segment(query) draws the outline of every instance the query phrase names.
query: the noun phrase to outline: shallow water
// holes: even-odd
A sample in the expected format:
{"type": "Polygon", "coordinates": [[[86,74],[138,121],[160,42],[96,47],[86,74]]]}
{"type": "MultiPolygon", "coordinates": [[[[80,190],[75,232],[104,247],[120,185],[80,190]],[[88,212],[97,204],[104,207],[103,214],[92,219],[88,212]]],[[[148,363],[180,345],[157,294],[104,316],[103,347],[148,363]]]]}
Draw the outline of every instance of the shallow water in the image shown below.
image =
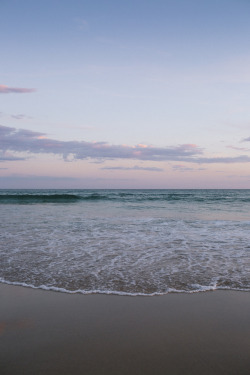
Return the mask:
{"type": "Polygon", "coordinates": [[[0,195],[0,218],[1,222],[0,239],[0,281],[8,283],[70,292],[93,293],[112,293],[132,295],[145,295],[163,294],[171,292],[194,292],[217,289],[236,289],[250,291],[250,190],[50,190],[1,190],[0,195]]]}

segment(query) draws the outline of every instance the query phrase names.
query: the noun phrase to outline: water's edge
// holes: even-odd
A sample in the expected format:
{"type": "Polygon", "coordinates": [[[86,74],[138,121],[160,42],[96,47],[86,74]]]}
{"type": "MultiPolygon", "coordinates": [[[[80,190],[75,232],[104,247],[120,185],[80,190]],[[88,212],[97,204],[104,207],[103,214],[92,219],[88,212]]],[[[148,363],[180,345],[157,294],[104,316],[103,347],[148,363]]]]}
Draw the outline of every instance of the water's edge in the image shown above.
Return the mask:
{"type": "Polygon", "coordinates": [[[35,286],[30,284],[19,282],[11,282],[7,280],[0,279],[0,285],[2,284],[22,287],[46,291],[50,291],[68,294],[96,295],[114,295],[118,296],[141,297],[146,297],[163,296],[169,294],[175,293],[182,294],[189,294],[209,292],[220,290],[234,291],[245,292],[250,292],[250,289],[236,288],[229,287],[209,286],[200,286],[200,289],[194,290],[180,290],[169,288],[165,293],[158,292],[146,294],[147,293],[133,293],[117,291],[113,291],[105,290],[107,291],[97,290],[89,290],[91,291],[83,290],[73,290],[73,291],[62,288],[55,287],[51,286],[51,287],[45,285],[35,286]]]}

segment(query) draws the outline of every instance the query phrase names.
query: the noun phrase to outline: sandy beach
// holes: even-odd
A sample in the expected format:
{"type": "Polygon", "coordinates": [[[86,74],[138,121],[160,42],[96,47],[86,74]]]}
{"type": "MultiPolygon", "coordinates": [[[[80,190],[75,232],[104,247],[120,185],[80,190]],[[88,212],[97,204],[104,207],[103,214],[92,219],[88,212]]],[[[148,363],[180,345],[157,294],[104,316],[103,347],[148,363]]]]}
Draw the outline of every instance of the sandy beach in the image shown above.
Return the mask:
{"type": "Polygon", "coordinates": [[[249,374],[250,368],[250,294],[246,292],[221,291],[190,294],[173,294],[157,297],[129,297],[106,295],[73,295],[0,284],[0,309],[0,375],[43,374],[49,375],[78,374],[165,374],[240,375],[249,374]]]}

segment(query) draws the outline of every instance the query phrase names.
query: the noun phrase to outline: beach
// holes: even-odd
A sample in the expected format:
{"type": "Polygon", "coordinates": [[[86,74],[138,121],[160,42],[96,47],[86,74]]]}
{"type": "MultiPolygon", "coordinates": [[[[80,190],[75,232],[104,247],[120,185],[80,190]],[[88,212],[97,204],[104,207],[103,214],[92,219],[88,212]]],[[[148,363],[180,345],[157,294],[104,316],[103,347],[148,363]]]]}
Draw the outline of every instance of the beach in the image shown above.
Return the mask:
{"type": "Polygon", "coordinates": [[[231,291],[220,291],[193,293],[171,293],[164,296],[146,297],[135,297],[93,294],[89,295],[61,293],[10,285],[0,284],[1,305],[0,310],[0,375],[43,374],[49,375],[78,374],[189,374],[218,375],[249,374],[250,368],[249,343],[250,333],[250,296],[249,292],[231,291]]]}

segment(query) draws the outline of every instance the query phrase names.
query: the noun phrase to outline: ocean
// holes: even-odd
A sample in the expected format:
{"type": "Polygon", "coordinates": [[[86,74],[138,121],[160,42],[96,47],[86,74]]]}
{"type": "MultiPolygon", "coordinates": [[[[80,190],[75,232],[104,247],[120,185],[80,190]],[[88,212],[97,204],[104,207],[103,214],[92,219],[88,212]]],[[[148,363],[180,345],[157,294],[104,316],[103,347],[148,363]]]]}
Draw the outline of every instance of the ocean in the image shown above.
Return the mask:
{"type": "Polygon", "coordinates": [[[68,293],[97,293],[127,295],[159,295],[178,292],[187,293],[201,292],[219,289],[250,291],[250,190],[63,190],[0,190],[0,282],[68,293]]]}

